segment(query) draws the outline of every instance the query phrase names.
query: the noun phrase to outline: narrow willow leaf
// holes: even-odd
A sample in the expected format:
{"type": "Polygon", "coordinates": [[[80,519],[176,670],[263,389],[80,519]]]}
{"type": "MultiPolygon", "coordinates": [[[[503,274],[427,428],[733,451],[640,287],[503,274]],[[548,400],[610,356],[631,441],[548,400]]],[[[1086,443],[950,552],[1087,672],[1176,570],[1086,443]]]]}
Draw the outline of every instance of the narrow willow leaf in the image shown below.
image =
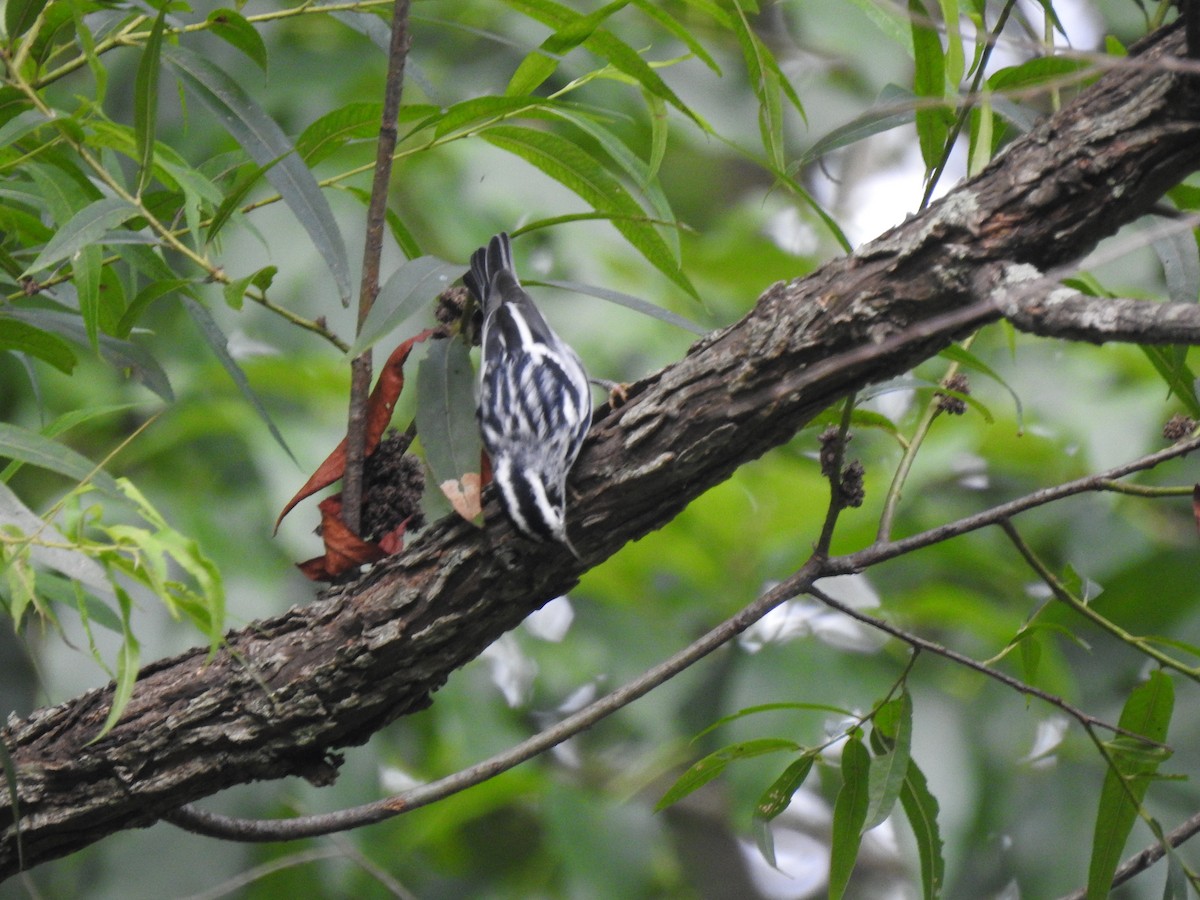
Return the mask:
{"type": "Polygon", "coordinates": [[[0,456],[16,460],[58,473],[78,483],[89,481],[109,494],[117,492],[116,482],[90,460],[73,450],[45,436],[13,424],[0,422],[0,456]]]}
{"type": "Polygon", "coordinates": [[[778,702],[751,706],[720,718],[698,733],[693,741],[698,739],[724,725],[747,716],[776,711],[809,711],[829,713],[842,717],[854,717],[854,712],[844,708],[825,704],[794,702],[778,702]]]}
{"type": "Polygon", "coordinates": [[[926,779],[914,760],[910,760],[909,769],[900,794],[901,803],[916,840],[920,864],[922,893],[924,900],[935,900],[940,896],[944,882],[945,861],[937,818],[939,811],[937,800],[929,791],[926,779]]]}
{"type": "Polygon", "coordinates": [[[555,70],[561,57],[577,47],[590,37],[603,22],[616,12],[628,5],[629,0],[614,0],[608,4],[586,15],[580,15],[560,28],[543,42],[538,49],[527,55],[518,67],[505,91],[506,96],[520,96],[530,94],[540,86],[555,70]]]}
{"type": "Polygon", "coordinates": [[[0,316],[0,350],[12,351],[27,354],[48,363],[66,374],[71,374],[77,360],[69,345],[59,337],[29,324],[4,316],[0,316]]]}
{"type": "Polygon", "coordinates": [[[643,186],[647,186],[656,180],[665,155],[669,134],[666,103],[660,98],[656,97],[648,92],[644,92],[644,97],[650,117],[651,131],[651,143],[646,175],[643,186]]]}
{"type": "Polygon", "coordinates": [[[1154,241],[1152,246],[1161,263],[1168,291],[1168,297],[1172,302],[1196,304],[1200,298],[1200,256],[1197,252],[1196,238],[1191,230],[1174,232],[1154,241]]]}
{"type": "Polygon", "coordinates": [[[581,294],[589,295],[626,308],[698,335],[708,334],[708,329],[681,316],[634,296],[607,289],[572,281],[544,281],[538,282],[530,281],[529,284],[541,284],[581,294]]]}
{"type": "Polygon", "coordinates": [[[850,0],[854,5],[887,37],[906,51],[910,57],[913,56],[913,43],[910,18],[906,15],[899,4],[884,4],[874,0],[850,0]]]}
{"type": "Polygon", "coordinates": [[[459,481],[463,475],[479,471],[482,445],[475,413],[475,378],[467,347],[461,339],[431,341],[426,356],[418,366],[416,421],[427,463],[432,471],[437,484],[459,481]]]}
{"type": "Polygon", "coordinates": [[[66,222],[61,227],[43,249],[24,274],[28,275],[41,270],[73,255],[82,248],[99,242],[106,233],[126,221],[137,213],[137,208],[121,198],[111,197],[97,200],[80,210],[66,222]]]}
{"type": "Polygon", "coordinates": [[[722,75],[722,70],[713,58],[692,34],[693,29],[686,24],[678,20],[652,0],[634,0],[634,5],[644,14],[653,20],[688,48],[691,53],[702,61],[711,70],[718,75],[722,75]]]}
{"type": "Polygon", "coordinates": [[[870,756],[860,737],[852,736],[843,745],[841,767],[843,782],[835,801],[833,814],[828,897],[832,900],[839,900],[844,894],[856,862],[864,824],[869,806],[870,756]]]}
{"type": "Polygon", "coordinates": [[[227,339],[205,306],[194,298],[185,294],[180,298],[183,305],[196,324],[206,342],[246,399],[266,425],[273,438],[291,459],[295,458],[283,437],[258,396],[254,391],[241,368],[229,353],[227,339]]]}
{"type": "Polygon", "coordinates": [[[133,603],[127,593],[119,587],[116,587],[121,616],[123,639],[118,655],[117,675],[110,709],[103,726],[93,741],[98,740],[110,731],[119,719],[132,695],[137,675],[140,655],[140,646],[131,628],[130,620],[133,603]]]}
{"type": "MultiPolygon", "coordinates": [[[[1159,748],[1143,745],[1139,750],[1123,742],[1113,741],[1107,745],[1113,762],[1105,775],[1096,818],[1087,887],[1087,900],[1102,900],[1110,895],[1113,877],[1152,777],[1166,754],[1159,748]],[[1152,754],[1142,753],[1146,749],[1160,751],[1152,754]]],[[[1146,681],[1131,692],[1119,720],[1120,727],[1160,743],[1165,741],[1174,707],[1174,685],[1172,679],[1160,670],[1155,670],[1146,681]]]]}
{"type": "Polygon", "coordinates": [[[382,105],[374,102],[355,102],[335,109],[313,121],[296,140],[296,151],[309,166],[313,166],[329,157],[349,141],[374,139],[378,137],[382,118],[382,105]]]}
{"type": "MultiPolygon", "coordinates": [[[[908,5],[911,22],[915,64],[914,75],[914,93],[917,97],[941,100],[945,95],[946,90],[944,54],[939,35],[933,26],[923,0],[909,0],[908,5]]],[[[915,117],[920,147],[927,170],[932,171],[940,160],[949,132],[947,110],[941,105],[934,106],[919,102],[915,112],[915,117]]]]}
{"type": "Polygon", "coordinates": [[[423,308],[432,309],[437,296],[465,273],[466,268],[431,256],[423,256],[405,262],[384,282],[352,347],[347,354],[349,359],[354,359],[423,308]]]}
{"type": "Polygon", "coordinates": [[[945,55],[945,79],[947,91],[951,93],[956,92],[965,72],[965,57],[960,28],[960,15],[959,0],[939,0],[942,13],[942,21],[946,30],[947,40],[945,55]]]}
{"type": "Polygon", "coordinates": [[[41,111],[36,109],[30,109],[20,113],[7,121],[0,129],[0,148],[7,147],[33,131],[47,124],[49,121],[41,111]]]}
{"type": "Polygon", "coordinates": [[[103,255],[99,246],[90,244],[79,249],[74,258],[72,265],[72,281],[75,287],[81,314],[89,340],[93,347],[98,349],[99,328],[102,318],[112,318],[104,315],[101,303],[101,290],[103,255]]]}
{"type": "MultiPolygon", "coordinates": [[[[620,182],[611,175],[595,158],[575,144],[553,133],[511,126],[500,126],[485,132],[484,137],[491,143],[526,160],[577,194],[599,211],[609,210],[632,217],[644,215],[641,208],[620,182]]],[[[613,226],[657,269],[693,296],[698,296],[695,289],[676,263],[669,248],[653,226],[647,222],[630,218],[613,220],[613,226]]]]}
{"type": "Polygon", "coordinates": [[[127,338],[145,310],[154,302],[161,298],[190,287],[191,282],[185,279],[172,278],[165,280],[151,282],[136,295],[126,309],[114,332],[114,336],[121,338],[127,338]]]}
{"type": "MultiPolygon", "coordinates": [[[[657,180],[656,171],[641,161],[613,131],[603,126],[592,117],[571,109],[564,103],[548,110],[593,137],[626,174],[634,181],[656,216],[661,220],[673,224],[675,217],[665,193],[657,180]]],[[[670,228],[667,233],[673,259],[678,263],[680,256],[677,228],[670,228]]],[[[661,108],[663,118],[654,120],[662,126],[664,141],[666,131],[665,108],[658,99],[649,94],[647,100],[648,106],[661,108]]]]}
{"type": "Polygon", "coordinates": [[[1140,345],[1140,348],[1150,361],[1169,389],[1185,406],[1190,416],[1200,419],[1200,400],[1196,392],[1196,378],[1190,366],[1173,352],[1173,348],[1156,345],[1140,345]]]}
{"type": "Polygon", "coordinates": [[[280,128],[242,89],[231,77],[203,58],[178,47],[165,47],[163,54],[184,83],[221,123],[248,154],[262,167],[275,162],[267,172],[267,177],[305,229],[330,270],[343,305],[348,305],[351,294],[350,270],[344,241],[327,201],[308,167],[294,154],[292,146],[280,128]]]}
{"type": "Polygon", "coordinates": [[[764,822],[768,822],[778,816],[790,803],[795,793],[803,784],[811,771],[816,757],[812,754],[807,754],[792,762],[768,788],[759,799],[755,809],[755,818],[764,822]]]}
{"type": "Polygon", "coordinates": [[[907,776],[911,754],[912,726],[912,702],[909,694],[905,692],[898,698],[891,701],[876,713],[872,740],[873,746],[878,734],[879,751],[871,763],[869,783],[869,806],[863,828],[865,832],[881,824],[891,813],[907,776]]]}
{"type": "Polygon", "coordinates": [[[908,89],[890,83],[884,87],[872,107],[849,122],[832,130],[814,144],[805,152],[796,168],[800,168],[828,153],[872,136],[913,122],[915,118],[914,95],[908,89]]]}
{"type": "Polygon", "coordinates": [[[993,125],[994,119],[990,93],[985,89],[981,95],[978,106],[973,112],[969,152],[968,175],[972,177],[982,171],[991,159],[993,151],[993,125]]]}
{"type": "Polygon", "coordinates": [[[111,584],[103,568],[90,556],[72,546],[72,542],[56,528],[31,510],[4,484],[0,482],[0,527],[13,526],[22,534],[32,539],[29,545],[30,557],[40,565],[53,569],[78,582],[101,598],[112,598],[111,584]]]}
{"type": "Polygon", "coordinates": [[[250,22],[238,12],[228,8],[221,8],[210,13],[206,20],[210,31],[243,53],[265,72],[268,65],[268,56],[266,46],[258,32],[250,22]]]}
{"type": "Polygon", "coordinates": [[[728,764],[734,760],[754,757],[776,752],[794,752],[804,749],[798,744],[786,739],[762,738],[730,745],[707,755],[692,766],[671,786],[655,806],[655,812],[667,808],[719,776],[728,764]]]}
{"type": "MultiPolygon", "coordinates": [[[[598,28],[582,43],[586,48],[604,59],[616,69],[632,77],[644,88],[665,100],[691,119],[705,131],[711,131],[708,125],[668,87],[647,62],[630,46],[605,29],[598,28]]],[[[558,30],[566,27],[579,18],[579,14],[554,0],[506,0],[507,4],[525,15],[558,30]]]]}
{"type": "Polygon", "coordinates": [[[259,181],[282,157],[278,157],[264,166],[248,165],[236,179],[226,194],[221,198],[205,232],[205,240],[210,243],[214,241],[219,233],[237,211],[251,190],[259,181]]]}
{"type": "Polygon", "coordinates": [[[155,21],[142,52],[135,79],[134,118],[139,174],[136,193],[140,196],[152,178],[153,170],[158,103],[158,94],[161,48],[168,4],[164,4],[155,21]]]}

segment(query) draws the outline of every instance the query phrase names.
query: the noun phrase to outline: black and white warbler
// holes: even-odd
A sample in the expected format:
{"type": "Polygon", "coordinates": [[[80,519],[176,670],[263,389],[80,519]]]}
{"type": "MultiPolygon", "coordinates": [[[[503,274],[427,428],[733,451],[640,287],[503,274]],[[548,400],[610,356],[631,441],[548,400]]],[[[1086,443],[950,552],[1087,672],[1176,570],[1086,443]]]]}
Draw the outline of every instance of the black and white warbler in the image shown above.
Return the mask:
{"type": "Polygon", "coordinates": [[[560,542],[578,557],[567,536],[565,524],[566,478],[578,455],[591,422],[592,409],[588,377],[577,354],[549,327],[528,293],[521,287],[513,268],[509,236],[501,232],[471,256],[471,268],[463,280],[483,310],[482,357],[478,415],[484,443],[491,458],[492,473],[505,513],[519,532],[534,540],[560,542]]]}

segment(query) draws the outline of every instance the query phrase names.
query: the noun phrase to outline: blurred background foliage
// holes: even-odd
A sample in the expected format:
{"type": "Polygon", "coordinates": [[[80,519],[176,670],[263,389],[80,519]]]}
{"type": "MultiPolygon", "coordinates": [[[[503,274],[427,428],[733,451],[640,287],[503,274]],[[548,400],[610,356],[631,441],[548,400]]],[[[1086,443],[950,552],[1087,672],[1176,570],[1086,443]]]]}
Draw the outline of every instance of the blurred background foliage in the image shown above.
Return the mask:
{"type": "MultiPolygon", "coordinates": [[[[261,176],[211,244],[183,235],[212,269],[162,254],[223,335],[249,390],[237,386],[177,289],[148,304],[125,335],[108,320],[96,327],[152,356],[172,388],[169,400],[98,355],[80,323],[81,298],[68,279],[31,295],[21,278],[64,274],[61,266],[28,272],[63,217],[31,200],[34,163],[74,169],[99,199],[99,174],[78,167],[71,141],[82,139],[122,184],[138,184],[138,161],[102,143],[98,121],[135,127],[147,36],[160,7],[55,0],[34,26],[57,37],[30,47],[0,95],[0,127],[32,107],[13,82],[21,80],[80,130],[45,126],[3,146],[4,321],[29,310],[75,316],[69,374],[32,353],[0,352],[0,421],[42,435],[64,416],[90,414],[54,440],[93,461],[134,484],[163,518],[172,576],[219,571],[219,584],[182,580],[191,593],[177,616],[136,584],[106,607],[39,575],[38,610],[4,633],[3,707],[20,715],[108,681],[135,636],[143,662],[210,640],[223,597],[225,626],[237,628],[311,598],[313,589],[292,564],[320,552],[311,500],[270,535],[275,514],[343,434],[349,369],[341,350],[253,301],[228,303],[224,281],[275,268],[268,301],[351,342],[355,323],[321,251],[261,176]],[[141,14],[137,37],[87,60],[85,32],[98,42],[141,14]],[[249,391],[291,450],[274,440],[249,391]],[[80,66],[39,84],[68,58],[80,66]]],[[[712,329],[740,318],[771,282],[802,276],[841,250],[838,236],[798,191],[811,193],[855,246],[919,207],[926,169],[913,119],[912,25],[904,6],[883,0],[616,4],[603,25],[646,60],[681,101],[675,106],[605,67],[586,46],[565,51],[536,93],[580,103],[646,167],[661,153],[656,182],[681,228],[660,228],[696,298],[604,221],[545,222],[594,209],[576,193],[492,142],[478,120],[457,140],[428,149],[429,128],[403,142],[393,175],[384,279],[414,252],[460,263],[496,230],[524,231],[514,245],[526,281],[565,281],[622,291],[712,329]],[[741,11],[803,106],[757,95],[737,31],[720,20],[741,11]],[[893,128],[842,142],[835,137],[883,108],[899,118],[893,128]],[[663,28],[662,14],[679,23],[710,61],[663,28]]],[[[740,640],[554,752],[460,795],[359,832],[284,846],[239,846],[193,837],[166,825],[121,834],[0,886],[2,897],[814,897],[827,891],[831,810],[839,782],[836,746],[774,826],[776,870],[755,847],[754,804],[791,758],[776,754],[734,761],[720,778],[657,815],[654,804],[699,756],[738,741],[778,736],[814,747],[845,726],[842,716],[786,709],[739,718],[696,737],[720,717],[767,702],[822,704],[864,713],[884,698],[908,665],[907,648],[799,600],[740,640]]],[[[431,707],[350,750],[337,785],[319,790],[300,782],[246,786],[205,803],[228,814],[274,816],[333,810],[448,773],[504,749],[668,656],[799,567],[811,551],[828,502],[813,428],[741,470],[662,529],[623,550],[449,681],[431,707]]],[[[908,674],[914,721],[912,752],[938,801],[947,897],[1049,897],[1084,885],[1105,764],[1087,737],[1057,711],[928,654],[908,674]]],[[[912,533],[1162,447],[1161,424],[1195,400],[1171,393],[1143,352],[1032,339],[992,326],[970,347],[1005,383],[971,373],[972,407],[962,417],[938,417],[904,488],[895,534],[912,533]]],[[[1148,659],[1057,605],[996,528],[956,539],[830,586],[830,592],[980,660],[998,655],[1037,611],[1050,629],[997,665],[1112,722],[1148,669],[1148,659]]],[[[162,59],[181,46],[223,73],[294,142],[323,116],[381,100],[388,3],[339,4],[340,12],[253,4],[220,14],[261,36],[173,28],[206,22],[218,4],[170,4],[162,59]]],[[[1196,531],[1187,502],[1087,494],[1019,517],[1017,527],[1054,572],[1076,572],[1096,610],[1132,630],[1197,644],[1196,531]]],[[[413,5],[405,106],[431,116],[475,97],[500,96],[522,62],[554,31],[543,22],[552,3],[425,0],[413,5]]],[[[684,330],[582,293],[535,289],[548,317],[598,377],[631,381],[677,359],[695,337],[684,330]]],[[[1160,11],[1124,0],[1017,3],[985,70],[988,76],[1049,54],[1082,61],[1136,40],[1160,11]]],[[[856,431],[849,453],[866,464],[866,505],[841,517],[834,553],[869,545],[902,447],[950,363],[938,358],[863,403],[893,424],[856,431]]],[[[162,64],[155,137],[216,187],[199,214],[207,218],[255,164],[173,67],[162,64]]],[[[314,166],[356,280],[374,142],[355,130],[314,166]]],[[[866,834],[848,897],[920,897],[916,844],[902,815],[866,834]]],[[[1165,297],[1183,261],[1130,227],[1086,266],[1106,290],[1165,297]]],[[[1194,773],[1199,745],[1194,685],[1181,679],[1166,775],[1194,773]]],[[[47,513],[77,482],[30,464],[0,477],[28,509],[47,513]]],[[[1024,69],[1035,90],[995,101],[1006,122],[1031,120],[1072,95],[1078,81],[1044,83],[1024,69]]],[[[110,231],[92,239],[118,258],[100,285],[129,301],[153,279],[110,231]]],[[[1192,780],[1153,784],[1146,809],[1168,827],[1196,811],[1200,797],[1192,780]]],[[[57,523],[77,522],[97,501],[109,526],[147,527],[136,506],[109,493],[68,500],[57,523]]],[[[935,188],[944,191],[993,150],[976,114],[935,188]]],[[[521,122],[569,138],[636,195],[643,189],[591,138],[560,119],[521,122]]],[[[992,26],[1008,3],[962,2],[960,27],[967,70],[976,49],[972,15],[992,26]]],[[[161,176],[139,196],[174,229],[186,220],[161,176]]],[[[1147,483],[1188,484],[1198,479],[1192,460],[1143,476],[1147,483]]],[[[432,319],[432,303],[377,344],[381,354],[432,319]]],[[[948,60],[953,43],[943,3],[927,5],[948,60]]],[[[1140,878],[1120,896],[1161,896],[1162,871],[1140,878]]],[[[20,3],[8,2],[9,57],[21,44],[20,3]]],[[[406,424],[416,401],[407,393],[395,421],[406,424]]],[[[0,587],[11,610],[19,591],[11,579],[0,587]]],[[[1139,822],[1128,848],[1152,838],[1139,822]]],[[[118,223],[145,236],[145,220],[118,223]]]]}

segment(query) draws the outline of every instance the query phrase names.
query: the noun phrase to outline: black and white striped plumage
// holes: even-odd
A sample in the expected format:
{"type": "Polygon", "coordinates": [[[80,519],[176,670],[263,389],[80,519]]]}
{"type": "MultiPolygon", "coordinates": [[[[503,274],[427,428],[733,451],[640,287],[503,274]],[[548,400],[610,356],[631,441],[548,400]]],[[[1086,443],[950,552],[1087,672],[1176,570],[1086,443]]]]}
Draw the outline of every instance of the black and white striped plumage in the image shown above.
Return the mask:
{"type": "Polygon", "coordinates": [[[491,458],[492,472],[505,511],[517,530],[533,540],[557,540],[578,556],[568,539],[565,526],[566,477],[576,459],[590,425],[592,411],[589,382],[579,356],[550,328],[515,275],[508,234],[502,232],[472,255],[471,268],[463,280],[483,309],[482,358],[478,414],[484,443],[491,458]]]}

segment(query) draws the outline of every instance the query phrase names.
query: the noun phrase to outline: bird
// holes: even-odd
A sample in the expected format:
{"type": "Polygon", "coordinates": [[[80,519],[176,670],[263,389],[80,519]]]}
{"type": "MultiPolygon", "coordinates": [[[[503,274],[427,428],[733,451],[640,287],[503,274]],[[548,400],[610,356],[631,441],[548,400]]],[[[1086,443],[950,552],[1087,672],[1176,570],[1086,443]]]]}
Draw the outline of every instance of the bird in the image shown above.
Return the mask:
{"type": "Polygon", "coordinates": [[[481,365],[477,415],[503,510],[517,531],[533,541],[555,541],[580,558],[566,531],[566,479],[577,458],[591,423],[592,409],[589,379],[577,353],[550,327],[518,279],[513,264],[509,234],[501,232],[474,253],[463,281],[483,312],[481,365]]]}

